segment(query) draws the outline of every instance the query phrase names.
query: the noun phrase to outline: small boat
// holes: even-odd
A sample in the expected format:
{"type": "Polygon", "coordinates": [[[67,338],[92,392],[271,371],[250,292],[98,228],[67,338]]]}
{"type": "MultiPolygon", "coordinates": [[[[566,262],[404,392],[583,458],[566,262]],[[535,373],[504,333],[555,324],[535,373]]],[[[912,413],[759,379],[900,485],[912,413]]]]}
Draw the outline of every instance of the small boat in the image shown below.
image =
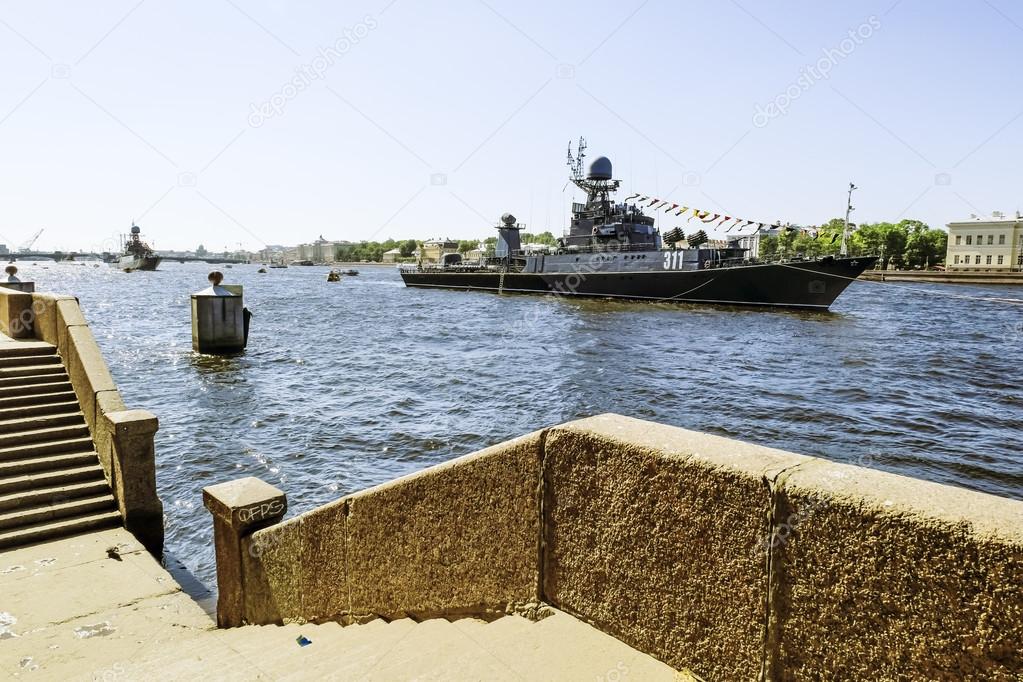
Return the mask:
{"type": "Polygon", "coordinates": [[[292,265],[299,266],[313,266],[314,262],[311,260],[296,260],[291,263],[292,265]]]}
{"type": "Polygon", "coordinates": [[[359,271],[353,269],[349,269],[349,270],[344,271],[343,275],[344,274],[348,276],[357,276],[359,273],[359,271]]]}
{"type": "Polygon", "coordinates": [[[263,274],[267,273],[267,269],[264,267],[260,267],[257,272],[263,274]]]}
{"type": "Polygon", "coordinates": [[[341,281],[341,272],[333,268],[327,275],[327,282],[337,282],[341,281]]]}

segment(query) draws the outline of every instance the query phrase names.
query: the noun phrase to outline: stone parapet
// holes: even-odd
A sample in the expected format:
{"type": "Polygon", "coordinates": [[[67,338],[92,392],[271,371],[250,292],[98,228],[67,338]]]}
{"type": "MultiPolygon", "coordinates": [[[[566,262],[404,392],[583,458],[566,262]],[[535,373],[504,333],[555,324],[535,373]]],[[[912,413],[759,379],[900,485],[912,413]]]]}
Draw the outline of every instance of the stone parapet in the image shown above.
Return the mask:
{"type": "Polygon", "coordinates": [[[299,620],[356,619],[377,616],[391,618],[462,613],[498,613],[538,599],[539,579],[541,433],[535,433],[356,494],[242,538],[241,559],[246,623],[263,623],[299,620]]]}
{"type": "Polygon", "coordinates": [[[777,474],[810,458],[732,440],[605,414],[551,429],[547,435],[544,462],[544,599],[587,620],[626,643],[653,654],[676,668],[691,668],[708,679],[755,680],[762,667],[767,566],[763,540],[769,535],[772,495],[768,484],[777,474]]]}
{"type": "Polygon", "coordinates": [[[782,476],[776,491],[777,515],[770,630],[770,668],[773,679],[818,679],[823,669],[831,679],[952,679],[1023,680],[1023,502],[857,467],[816,460],[782,476]]]}
{"type": "Polygon", "coordinates": [[[982,679],[1023,679],[1023,503],[614,415],[601,415],[538,432],[345,498],[282,523],[239,536],[238,553],[218,553],[218,578],[237,581],[219,589],[242,594],[242,622],[259,623],[483,614],[535,602],[548,603],[673,666],[707,679],[982,679]]]}

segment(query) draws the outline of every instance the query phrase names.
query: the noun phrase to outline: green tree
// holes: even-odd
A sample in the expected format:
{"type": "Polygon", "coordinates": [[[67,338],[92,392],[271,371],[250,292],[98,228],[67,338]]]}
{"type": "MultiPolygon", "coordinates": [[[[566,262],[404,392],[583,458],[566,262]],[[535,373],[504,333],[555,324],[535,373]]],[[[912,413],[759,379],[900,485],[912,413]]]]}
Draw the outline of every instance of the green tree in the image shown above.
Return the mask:
{"type": "Polygon", "coordinates": [[[946,252],[948,235],[944,230],[934,229],[919,221],[903,221],[899,224],[908,229],[907,241],[905,247],[904,258],[906,266],[913,267],[925,268],[943,261],[946,252]]]}
{"type": "Polygon", "coordinates": [[[409,239],[401,243],[401,244],[398,248],[401,256],[407,258],[412,256],[418,247],[417,241],[413,239],[409,239]]]}
{"type": "Polygon", "coordinates": [[[553,246],[557,244],[557,240],[551,232],[546,231],[541,233],[535,234],[526,232],[522,232],[521,239],[522,243],[535,243],[553,246]]]}

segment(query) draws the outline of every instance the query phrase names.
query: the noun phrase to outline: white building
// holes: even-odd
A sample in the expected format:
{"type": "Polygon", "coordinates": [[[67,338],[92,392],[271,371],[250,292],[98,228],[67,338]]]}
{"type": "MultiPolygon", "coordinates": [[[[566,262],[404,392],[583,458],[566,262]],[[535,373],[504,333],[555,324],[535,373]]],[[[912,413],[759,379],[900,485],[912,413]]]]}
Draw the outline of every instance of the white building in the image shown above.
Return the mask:
{"type": "Polygon", "coordinates": [[[1023,215],[1017,212],[1015,217],[1006,216],[998,211],[989,218],[972,215],[970,220],[948,223],[949,236],[945,265],[949,271],[1023,271],[1023,215]]]}
{"type": "Polygon", "coordinates": [[[747,256],[756,258],[760,255],[760,244],[762,239],[766,237],[776,237],[781,233],[781,228],[776,226],[769,226],[771,227],[761,228],[750,234],[739,237],[738,242],[740,248],[747,249],[747,256]]]}

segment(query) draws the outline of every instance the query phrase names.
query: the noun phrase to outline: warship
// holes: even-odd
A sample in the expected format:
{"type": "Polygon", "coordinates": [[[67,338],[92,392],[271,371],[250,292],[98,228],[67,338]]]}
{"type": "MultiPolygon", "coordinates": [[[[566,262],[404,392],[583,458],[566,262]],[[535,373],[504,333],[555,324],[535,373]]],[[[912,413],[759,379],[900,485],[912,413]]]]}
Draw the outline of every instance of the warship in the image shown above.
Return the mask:
{"type": "Polygon", "coordinates": [[[122,255],[111,263],[113,265],[127,272],[138,270],[149,271],[156,270],[162,259],[151,248],[148,244],[141,240],[140,235],[141,231],[139,227],[133,223],[130,229],[130,234],[124,244],[124,249],[122,255]]]}
{"type": "MultiPolygon", "coordinates": [[[[613,200],[621,182],[613,179],[612,163],[606,156],[594,159],[585,178],[582,172],[583,146],[574,161],[570,150],[571,181],[586,193],[586,202],[573,202],[571,225],[555,246],[523,249],[520,233],[523,228],[510,213],[501,217],[495,251],[470,262],[457,253],[443,254],[439,262],[400,266],[400,275],[407,287],[439,288],[667,302],[827,310],[838,296],[866,269],[874,267],[877,257],[826,256],[812,259],[794,259],[763,262],[748,254],[737,236],[717,248],[697,243],[689,248],[666,247],[653,217],[646,215],[638,205],[613,200]]],[[[843,255],[848,238],[848,227],[843,235],[843,255]]]]}

